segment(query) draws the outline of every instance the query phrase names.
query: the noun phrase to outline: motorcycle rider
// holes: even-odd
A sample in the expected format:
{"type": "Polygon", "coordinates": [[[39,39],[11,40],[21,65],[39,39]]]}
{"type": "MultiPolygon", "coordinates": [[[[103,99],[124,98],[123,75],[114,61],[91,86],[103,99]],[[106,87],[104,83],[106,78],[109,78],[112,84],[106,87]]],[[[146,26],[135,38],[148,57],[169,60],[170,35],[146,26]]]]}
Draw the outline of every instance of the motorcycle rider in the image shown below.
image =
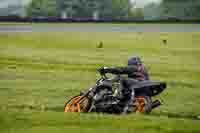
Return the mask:
{"type": "Polygon", "coordinates": [[[125,105],[124,110],[123,108],[123,113],[127,113],[131,111],[130,109],[132,109],[129,107],[133,106],[133,103],[135,94],[133,86],[136,82],[147,80],[149,80],[149,75],[146,68],[145,67],[140,58],[141,57],[135,56],[133,56],[128,59],[128,65],[124,67],[103,67],[99,69],[99,72],[102,74],[106,73],[119,74],[127,74],[128,76],[128,78],[122,78],[121,81],[123,87],[122,92],[123,97],[121,100],[125,105]]]}

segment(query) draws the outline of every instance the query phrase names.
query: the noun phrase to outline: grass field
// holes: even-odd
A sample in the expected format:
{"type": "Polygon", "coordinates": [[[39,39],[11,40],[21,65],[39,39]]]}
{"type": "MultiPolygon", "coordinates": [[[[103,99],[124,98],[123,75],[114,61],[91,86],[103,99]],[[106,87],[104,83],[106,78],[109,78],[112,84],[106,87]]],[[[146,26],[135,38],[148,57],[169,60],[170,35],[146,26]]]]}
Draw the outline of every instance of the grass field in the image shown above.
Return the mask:
{"type": "Polygon", "coordinates": [[[188,132],[200,133],[200,127],[199,125],[200,121],[200,90],[200,33],[144,33],[140,32],[136,33],[126,32],[44,32],[31,32],[29,33],[0,33],[0,128],[1,132],[17,133],[46,132],[50,133],[57,132],[89,133],[94,132],[150,132],[154,133],[163,132],[179,133],[188,132]],[[71,96],[78,94],[81,90],[86,89],[94,84],[95,81],[99,76],[95,69],[101,66],[121,66],[126,65],[127,58],[132,55],[140,55],[150,71],[151,79],[166,81],[168,85],[167,89],[161,96],[164,101],[164,105],[158,109],[156,109],[149,115],[135,114],[118,116],[114,115],[92,114],[83,114],[63,113],[63,109],[64,101],[71,96]],[[103,44],[103,49],[96,48],[101,41],[103,44]],[[163,44],[163,40],[167,40],[167,44],[163,44]]]}

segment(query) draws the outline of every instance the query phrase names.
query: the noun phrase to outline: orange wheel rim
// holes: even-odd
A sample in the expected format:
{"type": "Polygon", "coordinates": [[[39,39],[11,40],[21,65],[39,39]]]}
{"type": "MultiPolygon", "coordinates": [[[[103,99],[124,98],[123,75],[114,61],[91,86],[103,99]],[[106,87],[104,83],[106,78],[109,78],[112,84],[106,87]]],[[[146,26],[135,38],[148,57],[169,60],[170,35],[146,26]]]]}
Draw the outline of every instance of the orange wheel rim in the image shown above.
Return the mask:
{"type": "Polygon", "coordinates": [[[78,96],[74,98],[67,104],[66,105],[64,111],[65,112],[80,112],[80,105],[79,101],[81,98],[81,96],[78,96]]]}
{"type": "Polygon", "coordinates": [[[145,98],[142,96],[138,96],[140,97],[136,97],[136,102],[135,100],[136,104],[136,111],[141,112],[143,113],[145,110],[145,98]]]}
{"type": "Polygon", "coordinates": [[[76,96],[78,97],[74,97],[69,103],[67,103],[64,109],[64,112],[86,112],[86,107],[84,107],[88,105],[84,105],[84,101],[88,99],[86,98],[81,97],[83,96],[76,96]]]}

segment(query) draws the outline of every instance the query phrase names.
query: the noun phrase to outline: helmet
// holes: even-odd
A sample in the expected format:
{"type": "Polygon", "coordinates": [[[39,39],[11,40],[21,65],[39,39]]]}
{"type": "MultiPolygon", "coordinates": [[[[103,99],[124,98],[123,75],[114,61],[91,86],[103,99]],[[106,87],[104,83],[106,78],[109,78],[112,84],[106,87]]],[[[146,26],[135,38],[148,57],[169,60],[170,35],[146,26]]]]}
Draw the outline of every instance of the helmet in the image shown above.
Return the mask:
{"type": "Polygon", "coordinates": [[[141,65],[142,63],[141,59],[139,59],[141,58],[137,56],[133,56],[129,58],[128,61],[128,65],[141,65]]]}

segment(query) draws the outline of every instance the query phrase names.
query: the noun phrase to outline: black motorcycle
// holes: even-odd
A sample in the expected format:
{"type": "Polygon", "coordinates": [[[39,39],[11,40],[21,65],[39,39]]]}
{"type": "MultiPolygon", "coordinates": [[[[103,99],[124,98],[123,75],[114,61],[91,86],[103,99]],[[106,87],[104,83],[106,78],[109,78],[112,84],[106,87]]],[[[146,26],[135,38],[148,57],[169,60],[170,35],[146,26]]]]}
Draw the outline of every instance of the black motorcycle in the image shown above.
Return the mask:
{"type": "MultiPolygon", "coordinates": [[[[82,92],[78,95],[73,97],[66,102],[64,108],[64,112],[97,112],[112,113],[121,114],[119,113],[124,113],[124,109],[126,106],[126,101],[124,97],[123,90],[124,86],[122,81],[125,77],[121,75],[116,75],[112,78],[108,78],[106,74],[101,74],[101,78],[96,81],[96,85],[83,92],[82,92]]],[[[134,98],[129,110],[129,113],[134,112],[150,113],[153,109],[160,106],[161,102],[158,100],[152,100],[152,97],[160,94],[166,87],[166,83],[157,81],[145,80],[147,81],[136,81],[135,79],[135,82],[133,86],[134,92],[134,98]]]]}

